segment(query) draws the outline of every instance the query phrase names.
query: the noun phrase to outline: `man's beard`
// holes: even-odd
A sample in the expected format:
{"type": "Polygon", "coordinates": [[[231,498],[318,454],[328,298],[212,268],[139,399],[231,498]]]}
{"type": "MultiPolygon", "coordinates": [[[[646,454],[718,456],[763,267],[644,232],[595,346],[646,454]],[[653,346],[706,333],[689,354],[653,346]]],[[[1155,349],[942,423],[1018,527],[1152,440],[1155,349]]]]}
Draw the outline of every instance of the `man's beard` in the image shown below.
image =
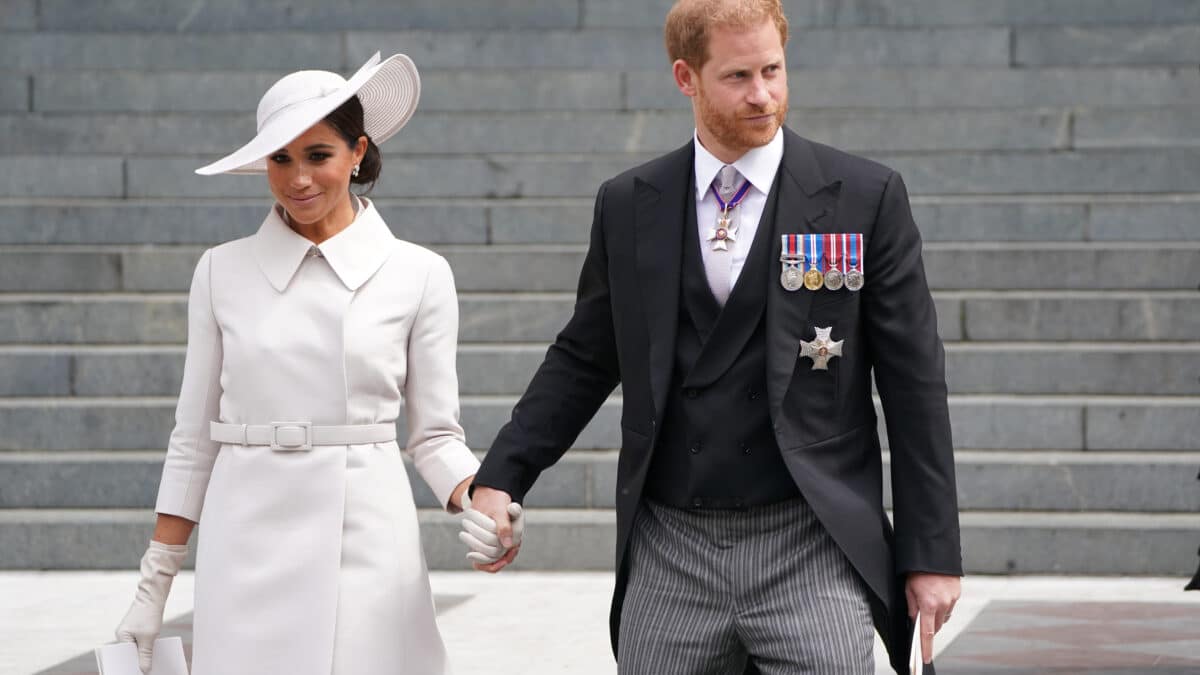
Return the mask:
{"type": "Polygon", "coordinates": [[[773,139],[778,129],[785,122],[788,108],[786,99],[777,106],[772,105],[764,107],[743,106],[733,114],[725,114],[714,107],[701,88],[697,93],[696,99],[701,120],[708,131],[714,135],[715,141],[725,147],[735,150],[744,151],[765,145],[773,139]],[[767,126],[752,126],[741,119],[745,117],[761,115],[774,113],[774,123],[767,126]]]}

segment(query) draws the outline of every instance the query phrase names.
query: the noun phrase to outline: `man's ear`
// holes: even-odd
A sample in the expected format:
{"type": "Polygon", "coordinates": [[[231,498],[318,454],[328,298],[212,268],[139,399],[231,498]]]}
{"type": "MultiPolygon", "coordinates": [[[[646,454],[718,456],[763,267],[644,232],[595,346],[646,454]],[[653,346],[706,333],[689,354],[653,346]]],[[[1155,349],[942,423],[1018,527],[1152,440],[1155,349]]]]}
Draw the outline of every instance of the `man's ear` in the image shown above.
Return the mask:
{"type": "Polygon", "coordinates": [[[697,89],[699,74],[694,70],[683,59],[677,59],[672,65],[673,74],[675,82],[679,90],[685,95],[689,97],[694,97],[697,93],[697,89]]]}

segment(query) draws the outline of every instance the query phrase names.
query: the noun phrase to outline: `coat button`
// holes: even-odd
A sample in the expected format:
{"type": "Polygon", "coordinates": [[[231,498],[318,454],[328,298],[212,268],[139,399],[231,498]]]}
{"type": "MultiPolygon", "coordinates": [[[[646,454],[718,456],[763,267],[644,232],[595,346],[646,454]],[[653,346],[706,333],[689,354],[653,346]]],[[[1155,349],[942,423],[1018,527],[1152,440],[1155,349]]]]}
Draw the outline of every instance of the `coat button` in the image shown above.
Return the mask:
{"type": "Polygon", "coordinates": [[[690,448],[690,452],[694,455],[699,454],[700,450],[700,446],[697,442],[697,444],[695,444],[690,448]]]}
{"type": "Polygon", "coordinates": [[[744,442],[738,444],[745,456],[751,454],[751,450],[749,446],[744,442]]]}
{"type": "Polygon", "coordinates": [[[684,388],[684,394],[687,398],[692,399],[697,398],[698,394],[698,390],[694,388],[684,388]]]}
{"type": "Polygon", "coordinates": [[[692,502],[692,506],[696,508],[700,508],[703,504],[702,500],[699,498],[693,498],[692,502]]]}
{"type": "Polygon", "coordinates": [[[750,390],[747,394],[749,400],[758,400],[760,397],[760,393],[754,390],[750,390]]]}

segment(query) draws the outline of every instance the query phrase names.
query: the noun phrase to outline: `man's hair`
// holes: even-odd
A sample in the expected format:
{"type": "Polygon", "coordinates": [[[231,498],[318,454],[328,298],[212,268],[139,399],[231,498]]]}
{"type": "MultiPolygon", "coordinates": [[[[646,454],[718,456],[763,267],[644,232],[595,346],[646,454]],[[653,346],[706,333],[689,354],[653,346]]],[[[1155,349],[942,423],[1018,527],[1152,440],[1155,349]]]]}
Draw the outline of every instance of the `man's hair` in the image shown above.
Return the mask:
{"type": "Polygon", "coordinates": [[[765,20],[772,20],[779,32],[782,45],[786,46],[788,38],[788,23],[784,13],[781,0],[678,0],[667,14],[664,31],[666,49],[671,62],[681,59],[695,69],[701,68],[709,58],[707,47],[710,33],[715,26],[737,29],[757,28],[765,20]]]}

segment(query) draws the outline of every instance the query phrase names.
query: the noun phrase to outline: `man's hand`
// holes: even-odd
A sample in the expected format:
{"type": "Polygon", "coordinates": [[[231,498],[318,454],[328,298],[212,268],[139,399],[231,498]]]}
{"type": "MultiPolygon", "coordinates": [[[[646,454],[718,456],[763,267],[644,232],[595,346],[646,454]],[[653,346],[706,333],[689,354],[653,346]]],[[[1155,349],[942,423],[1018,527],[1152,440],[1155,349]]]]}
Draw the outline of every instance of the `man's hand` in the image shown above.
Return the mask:
{"type": "Polygon", "coordinates": [[[916,629],[920,631],[922,659],[924,663],[931,663],[933,655],[933,637],[950,617],[953,608],[961,595],[961,581],[959,576],[918,572],[909,574],[906,583],[906,592],[909,619],[913,619],[920,613],[920,625],[916,629]]]}
{"type": "MultiPolygon", "coordinates": [[[[523,519],[520,506],[513,503],[510,495],[503,491],[483,486],[476,486],[468,508],[491,520],[495,525],[494,535],[496,543],[505,553],[492,563],[474,562],[474,569],[491,573],[498,572],[512,562],[518,554],[521,545],[519,532],[514,533],[514,523],[513,518],[517,518],[518,525],[523,529],[523,519]]],[[[464,518],[464,529],[468,521],[464,518]]],[[[466,535],[469,531],[460,536],[466,535]]]]}

